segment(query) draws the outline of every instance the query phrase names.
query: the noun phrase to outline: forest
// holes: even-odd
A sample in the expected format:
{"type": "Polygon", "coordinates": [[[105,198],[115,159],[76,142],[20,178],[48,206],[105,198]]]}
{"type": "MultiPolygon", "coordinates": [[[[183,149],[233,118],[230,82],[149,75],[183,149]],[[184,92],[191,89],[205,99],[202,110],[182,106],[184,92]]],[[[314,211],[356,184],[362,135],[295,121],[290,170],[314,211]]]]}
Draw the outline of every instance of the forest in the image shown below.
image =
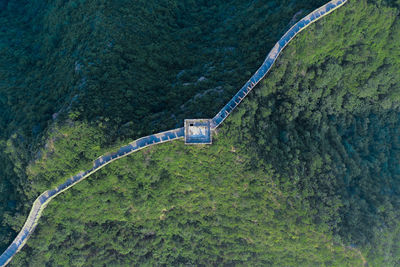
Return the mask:
{"type": "MultiPolygon", "coordinates": [[[[101,170],[53,200],[46,209],[36,230],[23,250],[16,255],[9,266],[40,266],[44,265],[67,266],[120,266],[163,265],[167,266],[188,265],[207,266],[211,265],[292,266],[304,265],[353,266],[360,265],[362,261],[356,252],[340,244],[333,243],[331,235],[312,222],[301,202],[293,192],[281,190],[276,183],[277,175],[272,168],[257,169],[251,168],[252,158],[244,152],[244,144],[234,142],[226,133],[237,129],[224,126],[211,146],[186,146],[182,140],[158,145],[119,160],[101,170]]],[[[60,169],[66,165],[50,158],[46,163],[60,169]]],[[[42,171],[34,173],[34,177],[39,177],[50,167],[46,166],[42,171]]],[[[69,136],[74,139],[80,136],[79,130],[69,136]]],[[[69,152],[56,143],[54,149],[69,152]]]]}
{"type": "MultiPolygon", "coordinates": [[[[150,148],[113,163],[55,199],[46,209],[39,225],[24,249],[11,262],[10,266],[186,265],[327,266],[399,266],[400,146],[400,45],[399,1],[368,0],[350,0],[346,5],[302,32],[285,50],[270,73],[218,130],[211,146],[189,147],[179,141],[150,148]]],[[[1,191],[3,220],[0,234],[5,247],[23,223],[31,202],[39,193],[84,168],[99,155],[142,135],[180,125],[183,118],[212,116],[252,73],[278,38],[297,19],[324,2],[311,1],[251,2],[240,1],[218,2],[170,1],[164,6],[149,1],[145,3],[88,1],[57,2],[39,5],[23,20],[2,29],[14,45],[1,45],[0,99],[5,108],[1,110],[1,191]],[[39,44],[36,52],[30,51],[32,44],[19,44],[18,36],[24,35],[34,43],[50,41],[51,32],[59,32],[62,39],[39,44]],[[39,17],[44,28],[30,28],[39,17]],[[72,27],[56,23],[62,16],[72,27]],[[25,52],[27,62],[16,61],[25,52]],[[76,32],[87,39],[83,45],[76,32]],[[33,55],[50,59],[35,61],[33,55]]],[[[7,6],[9,11],[22,12],[12,0],[7,6]]],[[[10,21],[3,11],[0,20],[10,21]]]]}
{"type": "Polygon", "coordinates": [[[263,166],[272,166],[283,176],[279,181],[283,190],[296,192],[304,201],[314,222],[325,227],[333,236],[335,241],[361,248],[371,258],[370,266],[397,266],[400,260],[399,243],[400,165],[399,115],[400,97],[400,28],[398,4],[390,5],[384,2],[352,1],[346,7],[313,26],[295,40],[278,60],[276,67],[242,106],[235,120],[241,130],[239,140],[246,143],[257,169],[263,166]]]}
{"type": "MultiPolygon", "coordinates": [[[[243,0],[227,1],[168,1],[161,4],[155,1],[111,1],[95,0],[63,1],[26,1],[8,0],[0,2],[0,214],[0,250],[5,249],[22,225],[24,219],[17,220],[15,216],[23,218],[27,215],[34,197],[47,188],[46,179],[38,179],[38,184],[30,184],[27,169],[30,162],[40,157],[40,151],[56,132],[57,124],[64,125],[76,121],[91,125],[106,135],[103,139],[103,151],[118,143],[182,125],[185,118],[210,117],[234,94],[236,90],[262,62],[265,55],[279,37],[298,19],[323,3],[325,1],[269,1],[266,5],[261,1],[248,2],[243,0]]],[[[53,175],[53,184],[66,178],[53,175]]]]}

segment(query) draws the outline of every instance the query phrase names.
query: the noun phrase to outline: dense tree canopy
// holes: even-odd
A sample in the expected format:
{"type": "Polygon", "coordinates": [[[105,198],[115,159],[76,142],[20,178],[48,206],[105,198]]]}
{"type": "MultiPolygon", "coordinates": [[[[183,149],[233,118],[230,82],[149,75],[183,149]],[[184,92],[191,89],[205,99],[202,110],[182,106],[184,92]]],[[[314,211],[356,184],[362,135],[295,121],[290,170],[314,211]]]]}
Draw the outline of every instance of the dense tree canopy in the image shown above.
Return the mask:
{"type": "MultiPolygon", "coordinates": [[[[59,265],[63,266],[159,264],[172,265],[230,265],[234,264],[292,266],[304,265],[357,266],[367,260],[371,266],[396,266],[400,264],[399,242],[400,140],[400,42],[399,1],[350,0],[346,5],[303,31],[285,50],[270,73],[218,130],[212,146],[190,147],[179,141],[150,148],[113,163],[75,187],[57,197],[48,207],[35,233],[10,265],[59,265]]],[[[54,32],[63,31],[62,40],[53,40],[54,48],[45,51],[72,53],[77,56],[59,67],[72,66],[65,78],[47,77],[48,86],[57,81],[68,84],[55,97],[51,112],[33,112],[36,104],[26,104],[32,111],[25,121],[18,119],[16,102],[10,102],[15,91],[2,90],[0,100],[14,105],[5,106],[2,125],[6,128],[1,143],[5,177],[18,176],[21,182],[12,184],[6,178],[1,189],[19,188],[28,208],[34,196],[87,166],[99,155],[139,135],[176,126],[183,117],[207,117],[213,115],[224,101],[234,93],[263,59],[266,51],[297,18],[319,2],[273,1],[231,1],[219,2],[169,1],[163,4],[132,2],[75,1],[41,6],[47,12],[43,19],[54,32]],[[61,110],[56,123],[47,128],[50,113],[61,110]],[[55,26],[58,19],[65,16],[72,26],[55,26]],[[72,30],[81,29],[84,42],[78,42],[72,30]],[[26,140],[35,140],[31,148],[25,144],[26,140]],[[25,130],[17,130],[20,123],[24,123],[25,130]],[[72,10],[90,10],[85,14],[72,10]],[[36,129],[37,120],[44,125],[36,129]]],[[[18,230],[25,218],[24,213],[11,212],[18,204],[16,193],[5,198],[8,204],[1,235],[11,238],[9,228],[18,230]]],[[[2,74],[9,80],[15,64],[2,74]]],[[[26,87],[26,80],[19,76],[21,90],[26,87]]],[[[29,68],[39,76],[42,68],[29,68]]]]}
{"type": "MultiPolygon", "coordinates": [[[[244,0],[224,1],[168,1],[162,4],[155,1],[106,1],[100,0],[58,1],[25,1],[9,0],[0,2],[0,162],[0,220],[4,219],[0,231],[0,250],[6,247],[15,233],[10,233],[8,217],[18,213],[27,214],[34,192],[27,181],[26,168],[29,162],[40,156],[38,150],[48,144],[55,128],[49,125],[67,120],[82,121],[94,124],[106,134],[101,145],[112,144],[118,139],[133,138],[181,125],[184,118],[197,117],[207,117],[213,115],[258,66],[267,52],[279,37],[297,18],[323,3],[323,0],[310,2],[294,1],[254,1],[250,3],[244,0]],[[293,19],[295,12],[300,13],[293,19]]],[[[43,186],[32,186],[43,190],[46,179],[37,182],[43,186]]],[[[11,227],[16,230],[20,228],[18,224],[11,227]]]]}
{"type": "Polygon", "coordinates": [[[290,184],[307,202],[315,222],[326,226],[338,241],[359,246],[375,256],[380,254],[386,266],[397,265],[399,260],[398,246],[399,198],[400,186],[399,179],[400,143],[399,136],[400,116],[399,112],[400,102],[400,25],[398,8],[384,2],[350,1],[345,7],[312,26],[295,40],[278,60],[277,66],[242,106],[236,121],[241,128],[240,140],[247,143],[258,167],[272,165],[284,178],[279,180],[283,185],[290,184]]]}
{"type": "MultiPolygon", "coordinates": [[[[293,192],[277,188],[277,176],[272,169],[255,169],[251,167],[251,158],[243,152],[243,145],[228,139],[224,131],[219,133],[212,146],[185,146],[182,141],[158,145],[134,154],[109,165],[53,200],[45,211],[38,227],[26,246],[11,262],[11,266],[40,266],[44,265],[69,266],[81,266],[192,265],[198,266],[247,264],[252,266],[345,265],[360,265],[362,260],[356,252],[339,243],[334,243],[330,234],[312,222],[302,202],[293,192]]],[[[54,155],[47,159],[46,170],[53,169],[64,170],[65,164],[59,161],[58,151],[69,152],[62,143],[55,142],[54,155]]],[[[80,140],[78,144],[84,142],[80,131],[71,132],[67,129],[59,129],[60,133],[68,130],[70,134],[67,140],[80,140]]],[[[87,131],[96,131],[89,127],[87,131]]]]}

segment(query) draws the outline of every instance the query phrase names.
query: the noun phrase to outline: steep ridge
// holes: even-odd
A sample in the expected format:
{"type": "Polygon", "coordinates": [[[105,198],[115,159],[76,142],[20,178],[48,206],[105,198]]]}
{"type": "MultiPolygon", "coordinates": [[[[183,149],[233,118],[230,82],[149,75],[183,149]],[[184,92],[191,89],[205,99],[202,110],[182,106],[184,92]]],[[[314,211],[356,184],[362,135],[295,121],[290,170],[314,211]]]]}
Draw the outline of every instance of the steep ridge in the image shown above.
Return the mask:
{"type": "MultiPolygon", "coordinates": [[[[94,161],[93,168],[84,172],[83,171],[67,180],[66,182],[51,190],[46,191],[39,196],[35,201],[27,219],[21,231],[12,243],[0,257],[0,266],[5,266],[20,249],[24,246],[28,239],[35,229],[44,209],[54,197],[78,183],[100,169],[113,161],[126,156],[136,151],[152,145],[183,138],[184,136],[184,127],[171,130],[155,134],[140,138],[121,148],[116,152],[102,156],[94,161]]],[[[256,72],[231,100],[230,100],[212,120],[211,127],[214,131],[240,103],[245,97],[265,76],[271,68],[281,52],[292,39],[300,32],[308,26],[319,19],[345,4],[348,0],[333,0],[314,11],[295,24],[292,28],[287,31],[270,52],[262,65],[256,72]]]]}

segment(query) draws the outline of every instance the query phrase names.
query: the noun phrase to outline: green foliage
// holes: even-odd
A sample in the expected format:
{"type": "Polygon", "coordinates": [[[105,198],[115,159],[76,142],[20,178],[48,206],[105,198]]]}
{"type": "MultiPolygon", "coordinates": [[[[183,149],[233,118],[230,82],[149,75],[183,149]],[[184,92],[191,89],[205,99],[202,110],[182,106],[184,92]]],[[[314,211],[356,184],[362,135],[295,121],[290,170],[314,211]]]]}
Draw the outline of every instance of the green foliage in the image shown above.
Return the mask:
{"type": "MultiPolygon", "coordinates": [[[[302,2],[271,0],[267,2],[238,0],[232,1],[205,1],[177,0],[164,2],[154,1],[106,1],[100,0],[50,1],[0,0],[0,139],[9,143],[7,150],[0,149],[0,160],[5,166],[0,169],[0,195],[5,198],[0,201],[0,222],[5,210],[15,215],[28,213],[30,204],[37,193],[27,181],[26,172],[27,165],[38,158],[38,150],[46,144],[47,131],[52,124],[69,120],[80,121],[102,129],[105,143],[112,146],[118,139],[135,138],[181,125],[184,118],[212,116],[262,62],[266,52],[289,26],[293,15],[300,10],[302,15],[322,4],[323,0],[302,2]]],[[[64,170],[53,178],[37,176],[37,189],[63,178],[70,171],[64,170]]],[[[0,251],[11,241],[11,235],[6,238],[1,235],[0,251]]],[[[8,222],[2,221],[1,229],[9,229],[8,222]]],[[[74,160],[69,152],[63,160],[74,160]]],[[[78,166],[74,163],[66,169],[78,166]]]]}
{"type": "MultiPolygon", "coordinates": [[[[298,266],[322,265],[337,266],[355,266],[361,263],[359,256],[353,251],[333,242],[329,233],[325,233],[312,223],[301,200],[294,194],[281,191],[275,184],[277,177],[271,169],[257,170],[251,168],[250,157],[243,153],[243,147],[226,138],[226,131],[220,133],[212,146],[187,146],[181,141],[154,146],[112,163],[95,174],[53,200],[46,210],[36,231],[22,252],[12,261],[11,266],[39,266],[44,265],[69,266],[93,266],[110,265],[125,266],[148,265],[203,265],[298,266]]],[[[64,164],[55,162],[57,168],[63,168],[64,164]]]]}
{"type": "Polygon", "coordinates": [[[257,166],[271,166],[282,175],[280,181],[284,186],[290,183],[291,189],[307,201],[314,222],[325,227],[341,242],[354,245],[366,251],[369,258],[378,266],[395,266],[399,264],[397,241],[400,237],[398,233],[400,194],[399,173],[400,147],[399,136],[400,118],[399,114],[400,102],[398,96],[400,80],[400,55],[399,38],[400,34],[399,9],[381,2],[350,1],[346,6],[309,28],[293,41],[278,60],[277,65],[259,87],[254,89],[255,93],[241,108],[246,110],[235,114],[232,120],[250,136],[240,138],[247,144],[248,154],[253,156],[253,162],[257,162],[257,166]]]}
{"type": "MultiPolygon", "coordinates": [[[[399,266],[399,226],[400,94],[399,1],[351,0],[345,6],[307,29],[290,44],[267,77],[219,129],[213,146],[187,147],[179,141],[150,148],[113,163],[75,187],[57,197],[46,210],[35,233],[11,264],[17,266],[157,265],[354,266],[361,265],[365,255],[370,266],[399,266]]],[[[61,46],[70,57],[63,57],[57,73],[49,66],[62,57],[41,61],[41,68],[29,68],[29,56],[23,57],[17,48],[11,53],[0,54],[9,63],[18,56],[20,62],[9,67],[3,78],[9,82],[18,69],[21,73],[19,87],[1,87],[0,102],[6,105],[0,112],[4,155],[7,177],[17,174],[21,182],[29,181],[21,191],[29,198],[88,166],[97,156],[134,137],[180,124],[183,117],[210,117],[229,98],[263,59],[265,52],[287,27],[293,11],[310,6],[287,1],[261,3],[236,0],[215,2],[171,1],[157,5],[150,1],[93,1],[57,2],[37,7],[46,14],[40,18],[46,27],[23,30],[44,37],[42,55],[56,55],[61,46]],[[62,109],[60,120],[78,120],[49,130],[43,143],[34,137],[45,129],[51,113],[62,109]],[[22,75],[41,78],[42,70],[52,73],[42,88],[57,88],[53,96],[44,96],[37,78],[23,80],[22,75]],[[37,103],[17,103],[25,94],[38,95],[37,103]],[[32,155],[41,143],[44,147],[39,154],[32,155]],[[61,32],[60,38],[54,37],[49,32],[61,32]],[[30,83],[33,91],[24,90],[30,83]],[[46,108],[50,100],[56,104],[46,108]],[[32,147],[25,144],[32,139],[32,147]]],[[[13,216],[4,209],[4,234],[22,224],[22,215],[13,216]]],[[[18,36],[11,30],[6,36],[18,36]]]]}
{"type": "Polygon", "coordinates": [[[52,127],[46,143],[43,148],[38,153],[39,157],[30,163],[26,170],[28,176],[28,180],[34,184],[32,191],[36,193],[41,192],[54,187],[64,182],[69,177],[75,175],[77,170],[87,170],[91,168],[92,161],[106,152],[103,147],[105,140],[102,130],[97,127],[93,127],[85,123],[73,123],[71,122],[66,125],[61,127],[52,127]]]}

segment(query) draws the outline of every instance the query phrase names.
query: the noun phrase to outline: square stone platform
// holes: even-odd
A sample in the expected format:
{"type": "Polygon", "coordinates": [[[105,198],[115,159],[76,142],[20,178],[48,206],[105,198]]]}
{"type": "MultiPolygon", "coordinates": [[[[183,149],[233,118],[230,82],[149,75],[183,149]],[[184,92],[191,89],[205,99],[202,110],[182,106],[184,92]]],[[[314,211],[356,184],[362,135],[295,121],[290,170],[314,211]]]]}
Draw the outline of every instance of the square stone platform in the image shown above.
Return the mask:
{"type": "Polygon", "coordinates": [[[212,142],[211,129],[210,125],[211,121],[210,119],[185,119],[184,123],[185,131],[185,144],[211,144],[212,142]]]}

